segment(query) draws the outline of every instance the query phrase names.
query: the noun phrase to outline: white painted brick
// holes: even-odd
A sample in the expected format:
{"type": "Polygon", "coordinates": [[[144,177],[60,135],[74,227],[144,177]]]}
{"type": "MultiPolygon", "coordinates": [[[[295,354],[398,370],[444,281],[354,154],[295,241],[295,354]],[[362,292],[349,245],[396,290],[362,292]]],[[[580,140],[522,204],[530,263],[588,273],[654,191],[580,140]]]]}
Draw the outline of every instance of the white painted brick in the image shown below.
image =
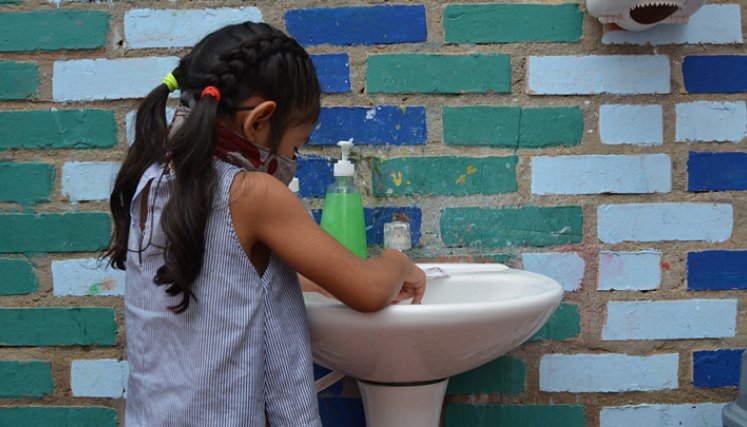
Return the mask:
{"type": "Polygon", "coordinates": [[[636,301],[632,302],[610,301],[607,306],[608,315],[602,333],[603,340],[647,340],[670,339],[692,339],[734,337],[736,328],[737,300],[731,299],[697,299],[693,300],[663,301],[636,301]]]}
{"type": "Polygon", "coordinates": [[[677,142],[697,141],[708,142],[712,141],[723,142],[739,142],[747,137],[747,102],[723,102],[697,101],[699,102],[676,104],[676,138],[677,142]]]}
{"type": "Polygon", "coordinates": [[[656,289],[661,283],[661,252],[655,251],[623,252],[616,252],[602,251],[599,256],[598,289],[603,291],[616,290],[627,290],[640,291],[656,289]]]}
{"type": "Polygon", "coordinates": [[[566,292],[574,291],[580,288],[585,269],[585,261],[576,253],[558,253],[551,252],[547,253],[523,253],[523,265],[525,270],[547,276],[559,282],[563,287],[566,292]]]}
{"type": "Polygon", "coordinates": [[[649,56],[644,55],[618,56],[564,56],[528,57],[528,94],[549,95],[597,94],[606,93],[623,95],[664,93],[670,93],[670,67],[669,58],[663,55],[649,56]]]}
{"type": "Polygon", "coordinates": [[[540,156],[532,158],[532,193],[540,195],[549,194],[586,194],[619,193],[617,194],[671,192],[671,161],[668,155],[655,154],[651,155],[595,155],[546,157],[540,156]]]}
{"type": "Polygon", "coordinates": [[[109,200],[116,178],[121,166],[118,162],[68,162],[63,165],[62,176],[62,194],[67,197],[74,204],[80,201],[94,201],[109,200]]]}
{"type": "Polygon", "coordinates": [[[657,241],[685,241],[690,240],[716,242],[728,240],[731,236],[733,224],[733,207],[729,204],[691,203],[652,203],[648,204],[636,204],[602,205],[598,207],[598,236],[601,241],[607,243],[618,243],[626,241],[652,242],[657,241]]]}
{"type": "Polygon", "coordinates": [[[53,261],[51,266],[54,292],[54,296],[79,296],[98,295],[102,296],[119,295],[124,295],[125,285],[125,272],[107,267],[106,261],[93,258],[86,259],[78,259],[53,261]]]}
{"type": "Polygon", "coordinates": [[[694,403],[692,404],[662,405],[646,405],[615,407],[604,407],[600,413],[600,427],[631,427],[635,426],[666,427],[714,427],[722,425],[722,411],[725,405],[724,403],[694,403]]]}
{"type": "Polygon", "coordinates": [[[178,64],[179,59],[175,57],[144,57],[146,58],[81,60],[59,61],[54,62],[53,87],[53,100],[58,101],[83,101],[107,99],[115,99],[138,98],[143,97],[162,82],[165,75],[173,70],[178,64]]]}
{"type": "MultiPolygon", "coordinates": [[[[127,143],[130,147],[134,142],[136,134],[136,122],[137,110],[132,110],[134,111],[129,111],[126,115],[126,125],[127,143]]],[[[171,121],[175,113],[175,108],[170,107],[166,107],[166,121],[168,125],[171,121]]]]}
{"type": "Polygon", "coordinates": [[[73,360],[71,366],[71,386],[74,397],[91,397],[126,398],[126,392],[129,370],[127,361],[120,361],[112,359],[99,359],[95,360],[73,360]]]}
{"type": "Polygon", "coordinates": [[[193,46],[206,35],[227,25],[241,23],[247,21],[262,22],[262,13],[257,7],[244,7],[240,8],[218,8],[187,10],[163,9],[131,9],[124,14],[124,26],[126,43],[129,48],[173,48],[193,46]]]}
{"type": "Polygon", "coordinates": [[[740,5],[736,4],[725,4],[723,5],[706,5],[690,17],[688,24],[684,25],[659,25],[649,30],[641,32],[636,32],[620,30],[605,32],[602,38],[604,44],[662,45],[667,44],[718,44],[743,43],[740,5]]]}
{"type": "Polygon", "coordinates": [[[611,145],[630,144],[650,146],[663,144],[663,108],[659,105],[603,105],[600,107],[599,128],[601,143],[611,145]]]}
{"type": "Polygon", "coordinates": [[[678,387],[678,354],[662,354],[642,357],[622,354],[552,354],[543,356],[540,363],[540,390],[550,392],[610,392],[647,391],[667,389],[674,389],[678,387]]]}

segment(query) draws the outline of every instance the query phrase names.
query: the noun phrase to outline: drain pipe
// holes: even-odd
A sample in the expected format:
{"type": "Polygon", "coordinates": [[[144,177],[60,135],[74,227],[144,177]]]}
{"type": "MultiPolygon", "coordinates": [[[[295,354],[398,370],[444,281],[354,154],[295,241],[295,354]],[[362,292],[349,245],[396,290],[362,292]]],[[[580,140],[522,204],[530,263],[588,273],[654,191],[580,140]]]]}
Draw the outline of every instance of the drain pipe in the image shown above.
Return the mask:
{"type": "Polygon", "coordinates": [[[723,425],[725,427],[747,427],[747,350],[742,355],[740,372],[739,389],[737,399],[724,407],[722,415],[723,425]]]}
{"type": "Polygon", "coordinates": [[[345,374],[341,372],[337,371],[332,371],[317,380],[314,382],[316,393],[318,393],[328,388],[344,378],[345,374]]]}

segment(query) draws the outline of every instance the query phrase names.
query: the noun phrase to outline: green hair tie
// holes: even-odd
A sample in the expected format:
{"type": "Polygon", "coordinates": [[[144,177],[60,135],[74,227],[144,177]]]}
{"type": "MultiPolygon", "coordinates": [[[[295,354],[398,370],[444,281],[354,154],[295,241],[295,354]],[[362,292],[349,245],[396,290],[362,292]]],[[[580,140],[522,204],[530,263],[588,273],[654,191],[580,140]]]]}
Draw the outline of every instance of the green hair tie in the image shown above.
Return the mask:
{"type": "Polygon", "coordinates": [[[165,84],[169,90],[171,92],[172,92],[177,89],[179,89],[179,85],[178,82],[175,77],[172,73],[168,73],[164,78],[163,80],[163,84],[165,84]]]}

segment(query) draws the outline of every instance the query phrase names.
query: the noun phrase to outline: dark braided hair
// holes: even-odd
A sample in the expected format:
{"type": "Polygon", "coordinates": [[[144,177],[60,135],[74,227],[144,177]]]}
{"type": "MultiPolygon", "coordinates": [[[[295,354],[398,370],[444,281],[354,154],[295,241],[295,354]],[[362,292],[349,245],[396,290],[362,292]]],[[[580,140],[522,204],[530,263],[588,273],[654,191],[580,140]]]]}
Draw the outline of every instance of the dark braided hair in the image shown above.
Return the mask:
{"type": "Polygon", "coordinates": [[[167,295],[182,295],[181,302],[171,307],[174,312],[180,313],[187,309],[194,294],[190,288],[202,269],[205,246],[205,228],[212,205],[217,179],[211,160],[215,146],[218,118],[235,113],[235,108],[251,96],[259,96],[276,102],[277,106],[271,118],[270,149],[276,150],[285,131],[291,126],[315,121],[319,115],[321,91],[313,64],[308,54],[296,41],[268,24],[246,22],[225,27],[205,37],[179,63],[173,74],[179,83],[183,102],[193,100],[190,113],[180,128],[169,139],[164,108],[170,91],[165,84],[159,85],[148,94],[138,109],[135,142],[129,149],[114,186],[110,202],[114,223],[114,233],[107,253],[113,267],[124,269],[127,256],[131,201],[141,176],[150,165],[164,160],[167,151],[175,174],[173,192],[162,213],[161,225],[167,238],[163,264],[154,278],[154,283],[166,286],[167,295]],[[221,92],[220,103],[210,96],[201,99],[200,95],[205,86],[216,86],[221,92]]]}

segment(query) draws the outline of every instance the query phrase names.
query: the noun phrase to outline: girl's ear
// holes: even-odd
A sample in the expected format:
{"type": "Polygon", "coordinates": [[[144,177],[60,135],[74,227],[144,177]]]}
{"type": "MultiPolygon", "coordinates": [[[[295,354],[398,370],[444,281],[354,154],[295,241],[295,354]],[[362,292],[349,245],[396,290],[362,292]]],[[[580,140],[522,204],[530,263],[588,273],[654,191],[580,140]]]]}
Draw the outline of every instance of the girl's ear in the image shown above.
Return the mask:
{"type": "Polygon", "coordinates": [[[276,102],[272,101],[263,101],[252,110],[249,113],[243,123],[243,132],[245,136],[250,142],[259,143],[261,144],[266,139],[270,132],[270,120],[277,106],[276,102]]]}

